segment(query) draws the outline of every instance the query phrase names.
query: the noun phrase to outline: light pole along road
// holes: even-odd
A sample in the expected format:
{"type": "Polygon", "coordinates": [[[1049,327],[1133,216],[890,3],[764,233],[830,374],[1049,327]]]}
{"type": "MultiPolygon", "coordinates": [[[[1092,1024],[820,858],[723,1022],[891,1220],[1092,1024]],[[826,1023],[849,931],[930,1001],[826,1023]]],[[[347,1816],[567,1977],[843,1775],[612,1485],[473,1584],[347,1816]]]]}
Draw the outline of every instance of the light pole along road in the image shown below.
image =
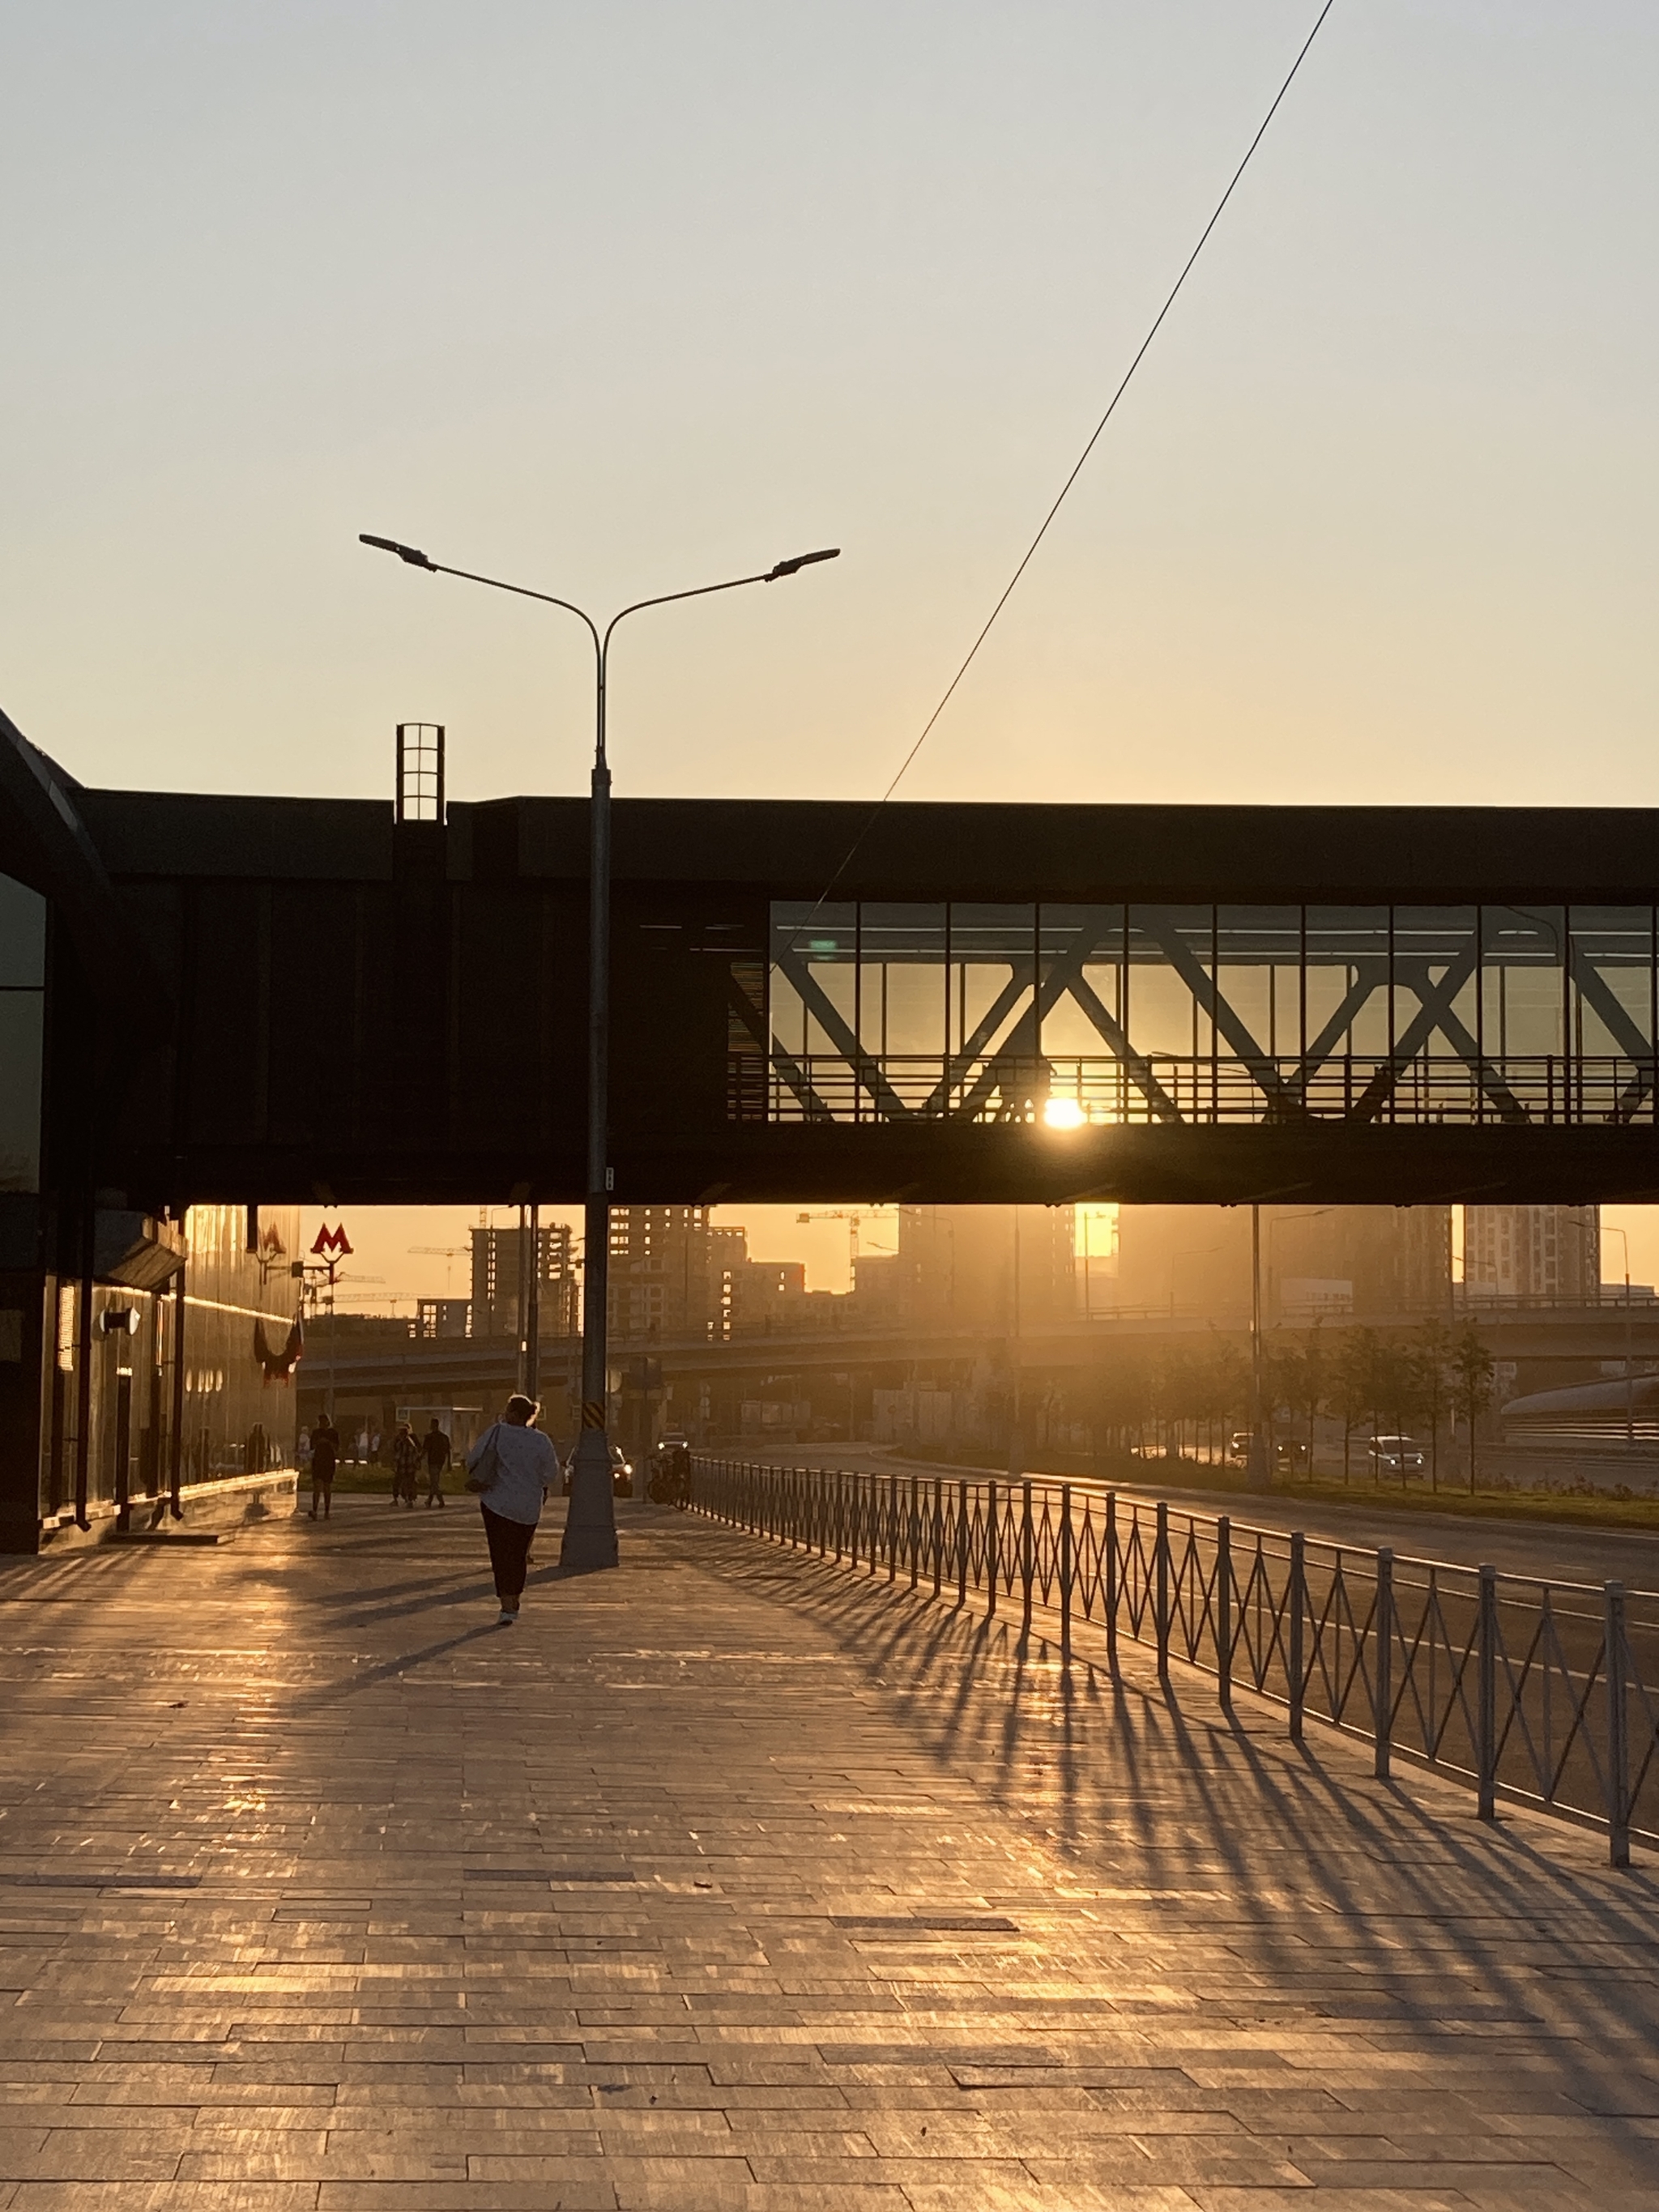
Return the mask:
{"type": "Polygon", "coordinates": [[[561,1555],[561,1566],[574,1571],[615,1566],[618,1560],[607,1422],[609,1211],[611,1175],[608,1157],[608,1119],[611,866],[611,777],[606,754],[606,702],[608,655],[612,634],[624,617],[648,608],[792,576],[807,566],[836,558],[840,549],[825,549],[781,560],[769,571],[651,598],[623,607],[601,629],[584,610],[563,598],[434,562],[418,548],[362,532],[359,542],[394,555],[409,566],[468,580],[563,609],[584,623],[594,647],[596,683],[595,754],[591,781],[587,1140],[586,1188],[581,1426],[571,1468],[571,1493],[561,1555]]]}

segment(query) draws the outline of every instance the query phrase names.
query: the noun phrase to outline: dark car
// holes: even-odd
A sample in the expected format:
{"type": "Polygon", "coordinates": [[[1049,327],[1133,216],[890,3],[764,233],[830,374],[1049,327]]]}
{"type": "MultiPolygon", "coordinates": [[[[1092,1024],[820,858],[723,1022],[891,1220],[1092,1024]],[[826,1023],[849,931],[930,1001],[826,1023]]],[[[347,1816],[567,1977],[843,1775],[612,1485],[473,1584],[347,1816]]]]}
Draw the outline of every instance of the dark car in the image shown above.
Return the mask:
{"type": "MultiPolygon", "coordinates": [[[[631,1498],[634,1493],[634,1470],[632,1463],[618,1446],[612,1444],[610,1448],[612,1471],[613,1495],[619,1498],[631,1498]]],[[[574,1449],[565,1462],[562,1488],[564,1496],[571,1495],[574,1452],[574,1449]]]]}

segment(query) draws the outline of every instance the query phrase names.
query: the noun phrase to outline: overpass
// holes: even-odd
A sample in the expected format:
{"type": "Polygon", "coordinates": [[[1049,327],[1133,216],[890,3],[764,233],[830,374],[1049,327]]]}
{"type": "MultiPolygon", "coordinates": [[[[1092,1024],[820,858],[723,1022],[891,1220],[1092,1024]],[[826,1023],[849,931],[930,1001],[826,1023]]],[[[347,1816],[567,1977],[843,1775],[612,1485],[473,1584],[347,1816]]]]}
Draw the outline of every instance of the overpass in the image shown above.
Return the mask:
{"type": "MultiPolygon", "coordinates": [[[[1656,1079],[1659,815],[1644,810],[895,805],[636,799],[616,806],[612,1167],[617,1200],[1244,1201],[1292,1197],[1328,1203],[1643,1200],[1659,1195],[1656,1079]]],[[[149,1211],[206,1200],[574,1202],[582,1192],[586,801],[523,798],[450,806],[445,822],[395,822],[390,802],[86,790],[0,721],[0,868],[47,911],[37,1153],[7,1177],[18,1198],[103,1189],[149,1211]]]]}

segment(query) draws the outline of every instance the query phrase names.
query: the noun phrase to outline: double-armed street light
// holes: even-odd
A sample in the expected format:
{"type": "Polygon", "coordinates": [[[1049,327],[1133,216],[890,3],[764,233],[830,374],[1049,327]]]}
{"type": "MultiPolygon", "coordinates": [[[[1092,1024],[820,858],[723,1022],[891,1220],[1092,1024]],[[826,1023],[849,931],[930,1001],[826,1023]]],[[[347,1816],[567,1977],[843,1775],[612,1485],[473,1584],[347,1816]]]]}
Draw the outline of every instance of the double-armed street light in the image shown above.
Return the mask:
{"type": "Polygon", "coordinates": [[[588,1050],[581,1427],[571,1468],[571,1491],[561,1556],[561,1566],[575,1571],[617,1565],[617,1558],[611,1455],[607,1429],[607,1317],[609,1215],[612,1176],[608,1158],[609,957],[611,890],[610,776],[606,751],[606,696],[609,648],[613,632],[626,617],[649,608],[793,575],[810,565],[837,558],[840,548],[819,550],[781,560],[768,571],[651,598],[623,607],[601,629],[586,611],[563,598],[434,562],[418,548],[362,532],[360,542],[392,554],[409,566],[475,582],[560,608],[577,617],[589,634],[595,653],[596,733],[591,784],[588,1050]]]}

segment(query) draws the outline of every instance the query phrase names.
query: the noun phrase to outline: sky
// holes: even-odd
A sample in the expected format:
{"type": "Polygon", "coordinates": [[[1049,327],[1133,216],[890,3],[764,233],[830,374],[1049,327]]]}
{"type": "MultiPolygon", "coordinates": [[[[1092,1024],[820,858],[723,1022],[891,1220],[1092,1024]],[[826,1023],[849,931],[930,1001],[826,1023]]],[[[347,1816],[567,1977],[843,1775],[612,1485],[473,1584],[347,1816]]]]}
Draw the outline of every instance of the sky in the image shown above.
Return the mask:
{"type": "MultiPolygon", "coordinates": [[[[388,795],[398,720],[445,722],[453,796],[582,788],[592,711],[585,644],[569,618],[404,568],[356,543],[368,529],[604,609],[830,544],[843,557],[784,584],[641,617],[614,660],[610,730],[618,793],[860,796],[879,792],[922,726],[1123,372],[1314,20],[1317,0],[58,0],[0,9],[0,706],[82,781],[157,787],[388,795]]],[[[1659,313],[1650,272],[1659,175],[1659,9],[1614,0],[1337,0],[1294,88],[1069,503],[902,788],[913,798],[1659,802],[1654,657],[1659,313]]]]}

